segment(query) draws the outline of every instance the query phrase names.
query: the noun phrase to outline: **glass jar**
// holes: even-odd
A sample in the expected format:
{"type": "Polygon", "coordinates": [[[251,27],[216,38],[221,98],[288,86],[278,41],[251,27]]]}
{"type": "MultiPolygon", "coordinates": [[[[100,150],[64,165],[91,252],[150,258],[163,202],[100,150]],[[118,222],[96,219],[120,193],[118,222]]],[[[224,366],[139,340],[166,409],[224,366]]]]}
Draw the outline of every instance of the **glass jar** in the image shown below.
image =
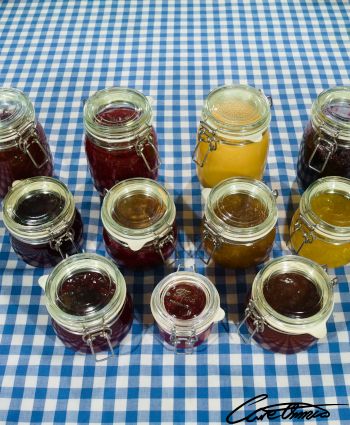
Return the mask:
{"type": "Polygon", "coordinates": [[[84,353],[92,353],[97,361],[104,360],[114,354],[113,348],[121,342],[129,331],[133,320],[133,307],[131,297],[127,292],[124,278],[117,267],[109,260],[96,254],[84,254],[74,255],[64,260],[57,265],[50,275],[39,279],[39,284],[45,291],[45,302],[48,312],[51,317],[54,330],[65,346],[84,353]],[[96,353],[109,349],[112,354],[98,359],[96,353]]]}
{"type": "Polygon", "coordinates": [[[216,288],[209,279],[197,273],[185,271],[178,271],[165,277],[155,288],[151,297],[151,309],[154,319],[158,326],[160,335],[165,346],[170,349],[178,351],[192,352],[193,348],[198,346],[207,340],[211,332],[213,324],[223,319],[225,315],[224,311],[220,308],[220,298],[216,288]]]}
{"type": "Polygon", "coordinates": [[[103,235],[107,252],[119,265],[132,268],[153,267],[166,261],[172,254],[176,246],[177,232],[175,220],[176,212],[175,205],[168,192],[159,184],[153,180],[141,178],[135,178],[118,183],[108,192],[103,201],[101,216],[104,228],[103,235]]]}
{"type": "Polygon", "coordinates": [[[76,208],[72,195],[64,184],[52,177],[33,177],[25,180],[15,182],[3,201],[3,218],[5,226],[10,233],[12,246],[15,252],[27,263],[35,267],[50,267],[55,265],[67,256],[77,252],[82,243],[83,226],[80,214],[76,208]]]}
{"type": "Polygon", "coordinates": [[[339,176],[350,178],[350,86],[346,87],[335,87],[322,92],[317,98],[312,107],[310,120],[306,126],[300,148],[297,170],[299,183],[304,190],[314,181],[321,177],[330,176],[339,176]]]}
{"type": "Polygon", "coordinates": [[[273,246],[276,232],[276,224],[278,216],[276,201],[277,192],[273,192],[263,183],[257,180],[241,177],[227,179],[211,189],[203,189],[203,195],[207,198],[201,230],[202,244],[208,256],[202,259],[207,265],[211,259],[216,263],[229,268],[244,268],[260,264],[267,259],[273,246]]]}
{"type": "Polygon", "coordinates": [[[205,187],[213,187],[220,182],[230,177],[243,176],[258,179],[262,179],[265,167],[269,145],[269,125],[271,118],[269,100],[260,90],[244,85],[231,85],[217,88],[209,93],[204,105],[197,135],[197,144],[192,157],[197,165],[197,172],[201,185],[205,187]]]}
{"type": "Polygon", "coordinates": [[[52,176],[53,170],[52,158],[49,146],[47,142],[45,133],[41,125],[36,119],[33,105],[25,94],[18,90],[13,88],[8,88],[0,87],[0,197],[3,198],[6,194],[14,181],[36,176],[52,176]]]}
{"type": "Polygon", "coordinates": [[[158,152],[157,137],[154,129],[151,124],[152,120],[152,111],[148,99],[140,92],[130,89],[113,87],[97,92],[88,99],[84,107],[84,122],[86,135],[85,146],[88,163],[95,186],[102,196],[119,181],[134,177],[157,178],[160,159],[158,152]]]}
{"type": "Polygon", "coordinates": [[[299,207],[293,216],[290,228],[290,242],[292,247],[297,254],[301,255],[328,267],[340,267],[350,262],[350,180],[342,177],[325,177],[314,182],[304,193],[300,200],[299,207]]]}
{"type": "Polygon", "coordinates": [[[308,259],[296,256],[286,256],[270,260],[257,275],[254,280],[245,312],[245,317],[241,323],[238,330],[242,337],[242,326],[245,322],[251,337],[265,349],[284,354],[292,354],[309,348],[321,338],[325,337],[327,333],[326,323],[333,311],[334,304],[333,295],[333,287],[337,280],[329,277],[322,267],[308,259]]]}

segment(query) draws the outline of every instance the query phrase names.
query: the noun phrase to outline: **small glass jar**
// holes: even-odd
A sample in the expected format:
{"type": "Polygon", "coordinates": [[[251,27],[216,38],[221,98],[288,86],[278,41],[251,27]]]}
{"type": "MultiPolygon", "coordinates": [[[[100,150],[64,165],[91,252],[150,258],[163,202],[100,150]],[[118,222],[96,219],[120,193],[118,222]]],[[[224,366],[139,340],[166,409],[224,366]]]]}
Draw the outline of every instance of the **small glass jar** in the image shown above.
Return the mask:
{"type": "Polygon", "coordinates": [[[220,298],[216,288],[209,279],[197,273],[185,271],[178,271],[165,277],[155,288],[151,297],[151,309],[154,319],[158,326],[160,335],[166,348],[177,351],[192,352],[193,348],[202,344],[209,338],[213,324],[223,319],[225,315],[224,311],[220,308],[220,298]]]}
{"type": "Polygon", "coordinates": [[[88,99],[84,107],[84,122],[86,135],[85,146],[88,163],[95,186],[102,196],[118,182],[133,177],[157,178],[160,159],[158,152],[157,137],[152,124],[152,111],[148,99],[140,92],[130,89],[113,87],[97,92],[88,99]]]}
{"type": "Polygon", "coordinates": [[[64,260],[57,265],[50,275],[39,279],[39,284],[45,291],[45,302],[48,312],[51,317],[54,330],[65,346],[84,353],[92,353],[98,362],[114,355],[113,347],[119,345],[129,331],[133,320],[133,306],[131,298],[127,291],[124,278],[117,267],[109,260],[96,254],[84,254],[74,255],[64,260]],[[110,350],[111,354],[100,358],[95,354],[103,350],[110,350]]]}
{"type": "Polygon", "coordinates": [[[277,192],[273,192],[263,183],[257,180],[241,177],[227,179],[211,189],[203,189],[203,196],[207,197],[204,216],[201,230],[202,244],[208,256],[202,259],[207,265],[211,259],[216,263],[224,267],[233,268],[244,268],[254,266],[263,262],[268,258],[275,239],[278,214],[276,203],[277,192]]]}
{"type": "Polygon", "coordinates": [[[301,255],[328,267],[340,267],[350,263],[350,180],[342,177],[325,177],[314,182],[304,193],[300,200],[299,207],[293,216],[290,228],[290,242],[292,247],[297,254],[301,255]]]}
{"type": "Polygon", "coordinates": [[[134,268],[153,267],[167,261],[175,249],[177,237],[177,230],[175,221],[176,211],[175,205],[168,192],[159,184],[153,180],[141,178],[135,178],[118,183],[108,192],[103,201],[101,215],[104,228],[103,235],[107,252],[119,265],[134,268]]]}
{"type": "Polygon", "coordinates": [[[338,176],[350,178],[350,86],[346,87],[335,87],[322,92],[317,98],[312,107],[310,120],[306,126],[300,148],[297,170],[299,183],[304,190],[313,182],[321,177],[330,176],[338,176]]]}
{"type": "Polygon", "coordinates": [[[197,174],[202,187],[213,187],[223,180],[231,177],[243,176],[261,180],[265,167],[269,145],[269,125],[271,117],[269,100],[261,91],[246,85],[230,85],[217,88],[209,93],[204,105],[197,135],[197,144],[192,157],[197,165],[197,174]]]}
{"type": "Polygon", "coordinates": [[[6,194],[14,181],[36,176],[52,176],[53,170],[53,164],[50,150],[45,133],[41,125],[36,119],[33,105],[25,94],[18,90],[13,88],[6,88],[2,87],[0,90],[0,197],[3,198],[6,194]]]}
{"type": "Polygon", "coordinates": [[[257,275],[254,280],[245,312],[245,317],[237,330],[243,338],[242,326],[245,322],[251,337],[265,349],[284,354],[293,354],[308,349],[320,339],[325,337],[327,333],[326,324],[333,311],[334,304],[333,295],[333,289],[336,279],[331,279],[321,266],[305,258],[294,256],[286,256],[270,260],[257,275]]]}
{"type": "Polygon", "coordinates": [[[15,182],[3,201],[3,218],[5,226],[10,233],[12,246],[15,252],[27,263],[35,267],[50,267],[55,265],[67,256],[77,253],[82,243],[83,225],[80,214],[76,208],[72,195],[64,184],[52,177],[33,177],[25,180],[15,182]]]}

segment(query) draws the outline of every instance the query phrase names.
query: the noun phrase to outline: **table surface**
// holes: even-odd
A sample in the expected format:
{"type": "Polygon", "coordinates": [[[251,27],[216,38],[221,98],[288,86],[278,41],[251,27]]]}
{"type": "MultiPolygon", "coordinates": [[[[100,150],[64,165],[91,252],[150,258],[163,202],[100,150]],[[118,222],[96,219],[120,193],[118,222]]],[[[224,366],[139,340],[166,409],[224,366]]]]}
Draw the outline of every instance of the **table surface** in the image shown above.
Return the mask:
{"type": "MultiPolygon", "coordinates": [[[[287,356],[269,353],[256,346],[240,343],[235,325],[243,308],[245,295],[256,273],[254,268],[239,272],[213,266],[205,267],[192,257],[199,240],[198,233],[202,210],[200,187],[191,157],[202,104],[209,91],[219,85],[241,82],[260,88],[273,98],[271,130],[272,139],[264,181],[278,191],[279,222],[273,257],[289,253],[286,245],[288,223],[300,197],[295,180],[295,170],[299,144],[312,102],[321,91],[331,86],[349,84],[350,56],[349,21],[349,1],[199,1],[195,2],[139,1],[27,1],[0,1],[0,85],[17,87],[28,94],[47,133],[55,162],[55,175],[68,185],[82,214],[85,227],[85,251],[106,255],[101,235],[100,202],[88,171],[83,142],[82,100],[98,90],[110,86],[133,87],[153,98],[154,119],[162,162],[159,180],[174,196],[180,233],[179,258],[184,267],[194,266],[216,284],[227,319],[215,327],[209,345],[191,356],[175,355],[165,349],[156,338],[149,307],[151,288],[173,269],[164,267],[137,272],[123,270],[136,312],[132,331],[120,348],[117,356],[102,364],[96,364],[91,356],[79,355],[64,347],[54,334],[37,281],[47,271],[26,266],[11,249],[9,237],[1,223],[0,348],[0,423],[141,423],[222,424],[229,412],[252,397],[266,393],[270,399],[241,411],[241,416],[268,404],[299,401],[315,404],[349,403],[350,355],[349,335],[350,325],[349,266],[335,271],[340,283],[335,289],[335,309],[329,321],[327,338],[309,351],[287,356]]],[[[349,406],[329,406],[330,418],[318,421],[334,425],[350,423],[349,406]]],[[[271,423],[290,423],[280,419],[271,423]]]]}

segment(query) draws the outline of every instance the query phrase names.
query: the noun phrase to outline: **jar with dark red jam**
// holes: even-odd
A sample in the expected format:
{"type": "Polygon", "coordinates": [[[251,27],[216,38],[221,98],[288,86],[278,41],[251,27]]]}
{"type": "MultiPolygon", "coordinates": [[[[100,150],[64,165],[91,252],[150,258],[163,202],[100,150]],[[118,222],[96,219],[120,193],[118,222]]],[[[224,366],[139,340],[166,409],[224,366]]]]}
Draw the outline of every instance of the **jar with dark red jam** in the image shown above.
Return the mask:
{"type": "Polygon", "coordinates": [[[174,251],[177,239],[177,230],[175,221],[176,211],[174,202],[167,191],[159,184],[153,180],[141,178],[135,178],[118,183],[108,192],[103,201],[101,215],[104,229],[103,236],[107,252],[119,265],[131,268],[138,268],[153,267],[166,262],[174,251]]]}
{"type": "Polygon", "coordinates": [[[114,354],[113,348],[120,344],[129,331],[133,320],[133,307],[131,298],[127,291],[124,278],[118,268],[109,260],[96,254],[84,254],[73,255],[59,263],[48,277],[40,278],[39,283],[45,291],[45,301],[48,312],[52,319],[52,324],[57,335],[66,346],[76,351],[94,354],[96,361],[104,360],[114,354]],[[111,354],[101,356],[96,354],[105,350],[109,350],[111,354]]]}
{"type": "Polygon", "coordinates": [[[220,297],[215,287],[209,279],[197,273],[186,271],[178,271],[165,277],[155,288],[151,297],[151,310],[155,321],[159,329],[160,336],[166,348],[179,352],[191,353],[195,347],[199,346],[207,340],[211,332],[213,324],[223,319],[225,315],[224,311],[220,308],[220,297]]]}
{"type": "Polygon", "coordinates": [[[85,140],[85,147],[89,166],[95,186],[102,196],[117,183],[123,180],[136,177],[143,177],[153,179],[157,178],[160,159],[158,152],[157,137],[152,124],[152,111],[148,99],[140,92],[131,89],[114,87],[99,91],[89,98],[84,107],[84,122],[86,135],[85,140]]]}
{"type": "Polygon", "coordinates": [[[257,275],[254,280],[244,319],[240,326],[239,332],[244,322],[247,326],[251,337],[262,347],[268,350],[284,354],[292,354],[309,348],[320,339],[325,337],[327,333],[326,323],[333,311],[334,302],[333,297],[333,287],[335,283],[327,274],[322,267],[310,260],[296,256],[286,256],[269,261],[257,275]]]}
{"type": "Polygon", "coordinates": [[[73,197],[66,186],[62,182],[50,177],[35,177],[15,182],[3,201],[3,218],[5,226],[10,233],[12,246],[15,252],[27,263],[35,267],[52,267],[58,263],[67,256],[77,253],[82,245],[83,231],[83,226],[80,214],[76,208],[73,197]]]}
{"type": "Polygon", "coordinates": [[[50,150],[45,133],[41,125],[36,119],[33,105],[27,96],[19,90],[12,88],[5,88],[3,86],[0,90],[0,197],[3,198],[6,194],[14,181],[36,176],[52,176],[53,170],[53,164],[50,150]]]}
{"type": "Polygon", "coordinates": [[[338,176],[350,178],[350,86],[341,86],[326,90],[320,94],[312,105],[311,116],[310,120],[306,126],[300,148],[297,173],[300,186],[305,190],[308,186],[320,177],[331,176],[338,176]]]}

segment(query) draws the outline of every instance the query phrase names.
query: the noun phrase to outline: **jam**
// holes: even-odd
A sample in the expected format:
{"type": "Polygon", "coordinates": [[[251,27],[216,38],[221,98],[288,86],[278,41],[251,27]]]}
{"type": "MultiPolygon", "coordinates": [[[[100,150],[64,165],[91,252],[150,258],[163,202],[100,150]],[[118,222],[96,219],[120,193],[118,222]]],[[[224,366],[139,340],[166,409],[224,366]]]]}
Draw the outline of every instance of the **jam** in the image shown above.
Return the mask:
{"type": "Polygon", "coordinates": [[[167,312],[176,319],[188,320],[198,316],[204,309],[206,302],[206,295],[199,287],[186,283],[178,283],[169,289],[168,289],[164,297],[164,305],[167,312]]]}
{"type": "Polygon", "coordinates": [[[321,220],[334,226],[346,227],[350,227],[350,194],[347,196],[335,193],[320,193],[311,198],[311,207],[314,212],[321,220]]]}

